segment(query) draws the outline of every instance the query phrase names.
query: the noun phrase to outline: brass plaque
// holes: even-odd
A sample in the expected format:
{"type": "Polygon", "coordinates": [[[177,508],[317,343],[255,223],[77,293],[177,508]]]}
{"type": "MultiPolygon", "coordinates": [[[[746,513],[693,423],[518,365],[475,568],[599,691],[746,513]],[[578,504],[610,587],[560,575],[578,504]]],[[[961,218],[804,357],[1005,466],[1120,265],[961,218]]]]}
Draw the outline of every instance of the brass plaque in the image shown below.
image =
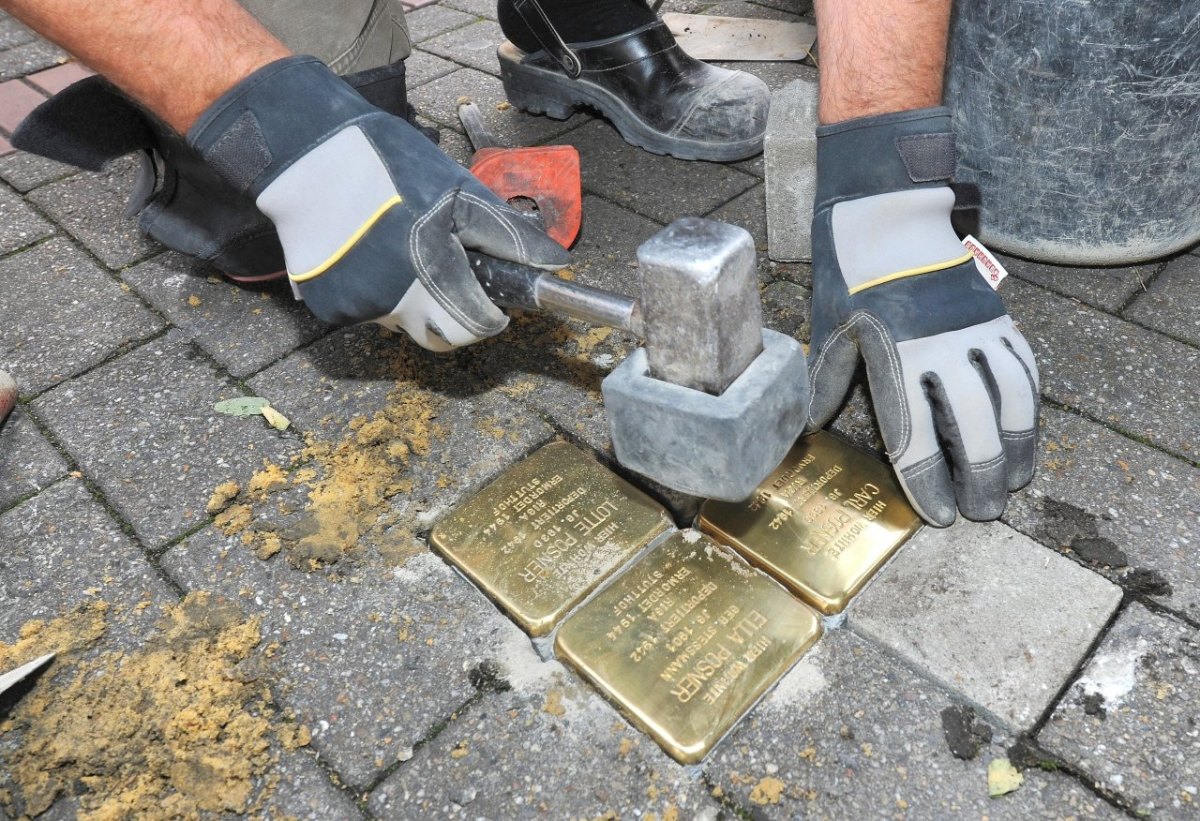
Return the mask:
{"type": "Polygon", "coordinates": [[[686,764],[700,761],[757,699],[797,662],[822,631],[819,616],[777,584],[695,530],[671,535],[564,622],[555,639],[558,656],[575,667],[677,760],[686,764]]]}
{"type": "Polygon", "coordinates": [[[665,510],[652,499],[575,446],[561,442],[546,445],[502,475],[440,522],[431,532],[430,544],[465,573],[532,637],[547,636],[566,613],[638,551],[673,525],[665,510]]]}
{"type": "Polygon", "coordinates": [[[749,500],[738,503],[706,501],[700,511],[700,529],[729,545],[826,615],[840,612],[883,563],[923,524],[911,507],[889,466],[829,433],[819,432],[800,439],[786,458],[749,500]]]}

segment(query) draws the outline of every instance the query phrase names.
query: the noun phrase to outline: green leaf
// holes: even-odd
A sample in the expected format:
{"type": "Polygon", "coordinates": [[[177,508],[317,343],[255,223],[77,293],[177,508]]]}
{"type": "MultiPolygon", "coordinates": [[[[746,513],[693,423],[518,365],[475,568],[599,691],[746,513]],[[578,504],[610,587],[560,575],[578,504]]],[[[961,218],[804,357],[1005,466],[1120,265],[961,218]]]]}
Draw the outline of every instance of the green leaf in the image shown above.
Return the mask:
{"type": "Polygon", "coordinates": [[[273,407],[268,404],[261,407],[261,412],[263,416],[270,425],[277,430],[282,432],[287,430],[291,424],[289,419],[273,407]]]}
{"type": "Polygon", "coordinates": [[[215,403],[214,408],[217,412],[238,417],[261,415],[264,407],[269,407],[269,401],[261,397],[239,397],[215,403]]]}

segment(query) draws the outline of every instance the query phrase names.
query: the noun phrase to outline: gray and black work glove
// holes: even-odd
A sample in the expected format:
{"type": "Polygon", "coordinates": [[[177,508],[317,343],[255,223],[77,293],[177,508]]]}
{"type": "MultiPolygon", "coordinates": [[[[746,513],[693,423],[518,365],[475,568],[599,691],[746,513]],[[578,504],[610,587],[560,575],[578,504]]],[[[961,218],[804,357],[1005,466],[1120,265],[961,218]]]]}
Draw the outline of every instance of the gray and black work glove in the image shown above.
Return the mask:
{"type": "Polygon", "coordinates": [[[277,228],[290,278],[305,304],[321,319],[338,325],[371,321],[409,334],[421,346],[441,352],[497,334],[507,326],[507,317],[490,301],[470,270],[467,249],[551,271],[567,264],[567,252],[505,204],[407,122],[376,109],[314,57],[286,57],[255,72],[215,102],[188,133],[188,142],[231,184],[250,195],[277,228]]]}
{"type": "Polygon", "coordinates": [[[948,527],[959,509],[969,520],[993,520],[1004,512],[1008,492],[1027,485],[1034,471],[1038,412],[1038,373],[1030,348],[950,226],[954,196],[947,184],[955,169],[956,156],[948,109],[931,108],[852,120],[818,128],[818,180],[813,229],[813,285],[810,428],[821,428],[836,414],[848,390],[860,357],[865,363],[873,403],[887,450],[910,502],[927,522],[948,527]]]}

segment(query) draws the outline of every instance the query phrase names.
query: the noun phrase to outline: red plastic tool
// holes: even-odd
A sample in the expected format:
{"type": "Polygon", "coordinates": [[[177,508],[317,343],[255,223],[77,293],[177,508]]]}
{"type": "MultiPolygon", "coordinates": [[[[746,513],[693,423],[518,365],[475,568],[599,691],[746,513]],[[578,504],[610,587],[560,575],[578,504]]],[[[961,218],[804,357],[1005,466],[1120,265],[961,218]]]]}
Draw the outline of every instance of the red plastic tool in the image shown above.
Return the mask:
{"type": "Polygon", "coordinates": [[[470,162],[471,172],[503,200],[522,210],[536,210],[548,235],[565,247],[570,247],[580,232],[582,216],[581,175],[579,153],[573,146],[542,146],[518,148],[507,148],[498,146],[485,126],[477,106],[470,102],[459,105],[459,116],[476,151],[470,162]]]}

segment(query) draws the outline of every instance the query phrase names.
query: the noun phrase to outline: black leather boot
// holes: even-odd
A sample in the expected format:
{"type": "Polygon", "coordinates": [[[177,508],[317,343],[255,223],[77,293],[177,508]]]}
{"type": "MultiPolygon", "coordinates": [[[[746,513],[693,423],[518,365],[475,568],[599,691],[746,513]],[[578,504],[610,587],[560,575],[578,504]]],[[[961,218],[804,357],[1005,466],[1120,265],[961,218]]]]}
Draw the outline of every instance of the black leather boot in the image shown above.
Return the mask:
{"type": "Polygon", "coordinates": [[[543,49],[528,54],[509,42],[502,43],[497,51],[508,101],[522,110],[565,120],[579,107],[595,108],[614,124],[625,140],[656,154],[668,154],[682,159],[735,161],[761,153],[771,93],[762,81],[746,72],[726,70],[695,60],[683,52],[661,19],[615,37],[583,43],[563,43],[536,0],[516,0],[515,7],[538,37],[543,49]]]}

